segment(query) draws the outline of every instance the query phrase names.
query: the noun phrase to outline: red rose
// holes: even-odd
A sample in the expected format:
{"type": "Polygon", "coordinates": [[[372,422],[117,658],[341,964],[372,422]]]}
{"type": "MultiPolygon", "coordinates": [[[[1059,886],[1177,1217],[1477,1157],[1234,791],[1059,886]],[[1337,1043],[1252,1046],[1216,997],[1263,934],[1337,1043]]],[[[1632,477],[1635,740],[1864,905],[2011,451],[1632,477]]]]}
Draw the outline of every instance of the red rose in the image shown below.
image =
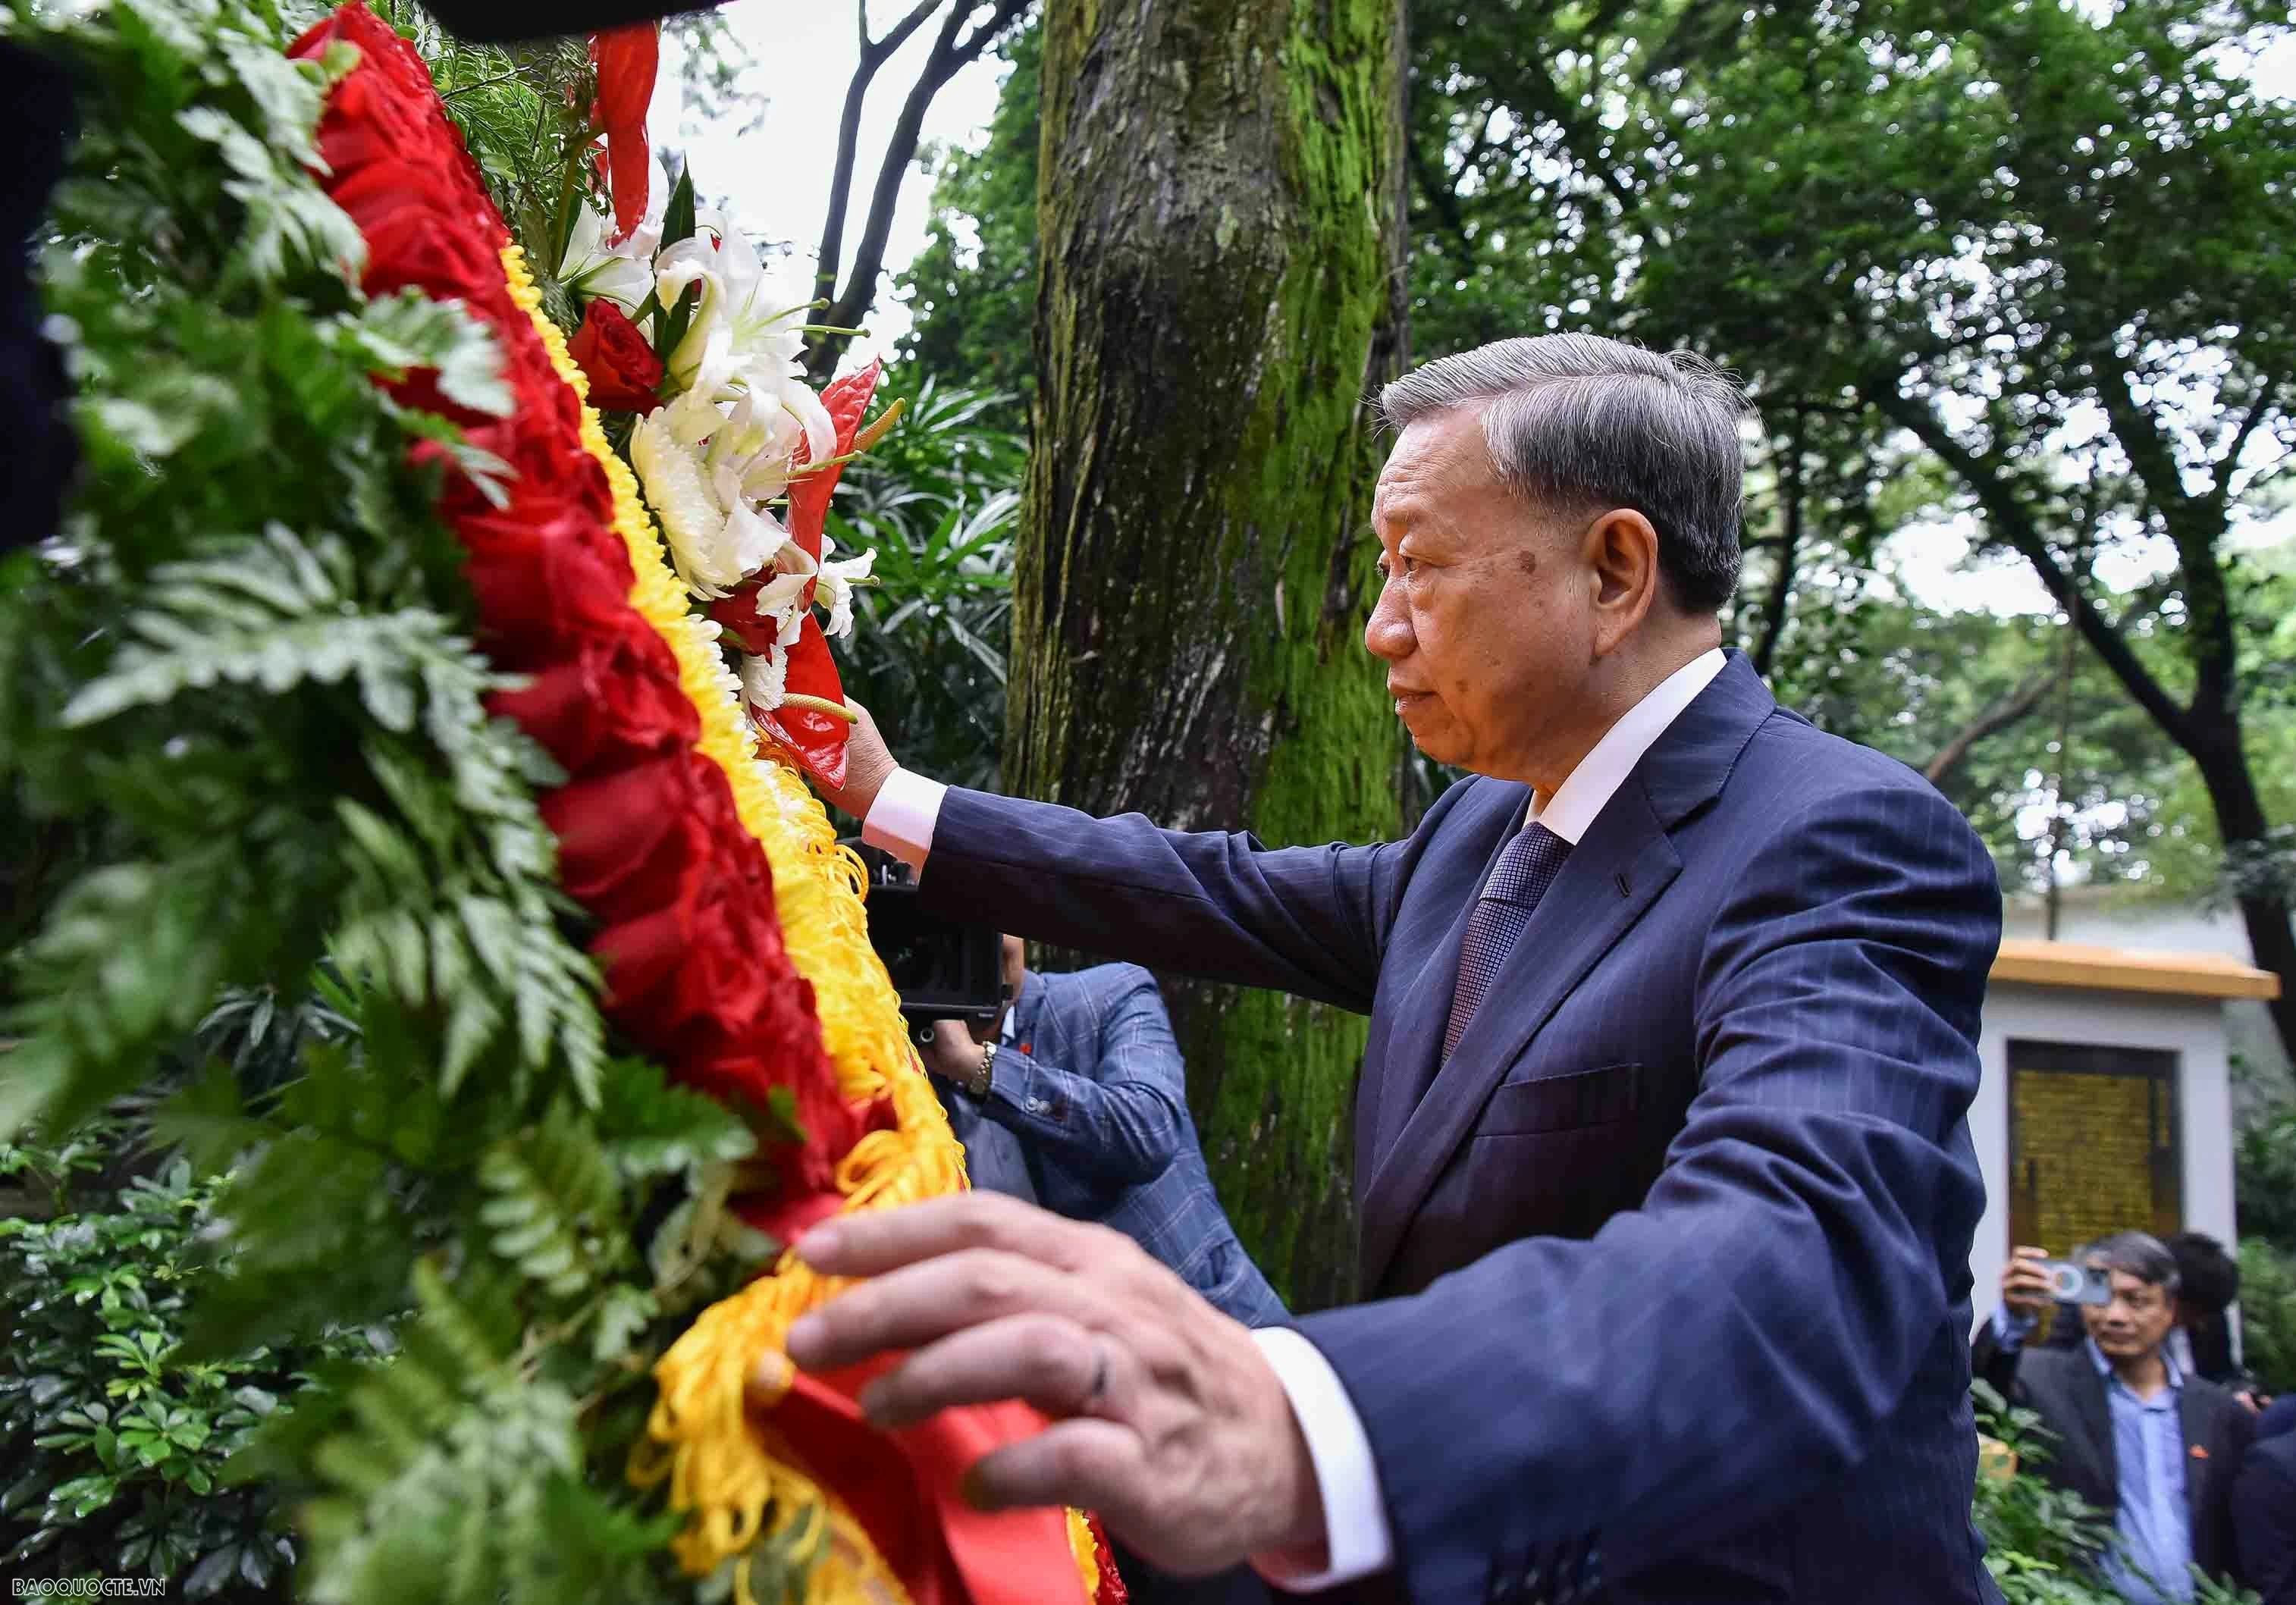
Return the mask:
{"type": "Polygon", "coordinates": [[[651,755],[691,746],[699,735],[699,718],[674,677],[661,674],[660,639],[627,638],[586,646],[575,658],[543,667],[524,687],[497,694],[488,701],[489,711],[512,719],[571,774],[581,775],[607,764],[628,762],[651,755]]]}
{"type": "Polygon", "coordinates": [[[589,301],[582,323],[570,344],[570,355],[590,381],[589,404],[603,411],[650,412],[657,404],[665,368],[660,358],[621,309],[611,300],[598,299],[589,301]]]}
{"type": "MultiPolygon", "coordinates": [[[[635,921],[695,901],[703,881],[718,873],[708,866],[715,849],[706,816],[696,807],[690,753],[676,751],[607,775],[571,782],[541,799],[541,814],[559,840],[560,880],[568,893],[604,922],[635,921]]],[[[618,1001],[628,1002],[660,978],[652,975],[642,986],[615,987],[618,1001]]],[[[644,946],[629,947],[623,957],[637,958],[644,946]]]]}
{"type": "MultiPolygon", "coordinates": [[[[547,661],[563,661],[580,643],[644,635],[660,640],[627,603],[633,579],[626,549],[589,537],[597,526],[579,499],[520,495],[508,508],[456,518],[455,527],[471,556],[470,573],[489,651],[507,667],[524,673],[547,661]]],[[[665,645],[653,661],[670,691],[677,692],[676,667],[665,645]]]]}

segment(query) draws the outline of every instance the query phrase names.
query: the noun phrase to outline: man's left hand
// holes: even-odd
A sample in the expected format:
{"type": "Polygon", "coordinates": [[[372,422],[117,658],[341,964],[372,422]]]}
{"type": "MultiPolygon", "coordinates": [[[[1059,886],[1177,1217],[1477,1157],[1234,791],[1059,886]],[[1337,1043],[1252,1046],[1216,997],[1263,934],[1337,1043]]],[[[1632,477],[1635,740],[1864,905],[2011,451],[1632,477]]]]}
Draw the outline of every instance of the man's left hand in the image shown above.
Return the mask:
{"type": "Polygon", "coordinates": [[[1096,1511],[1111,1531],[1152,1563],[1182,1575],[1209,1575],[1255,1554],[1320,1552],[1324,1538],[1321,1500],[1308,1449],[1280,1381],[1245,1328],[1216,1310],[1126,1237],[1103,1227],[1065,1220],[1002,1195],[972,1192],[878,1213],[837,1218],[799,1240],[798,1254],[823,1274],[868,1278],[791,1326],[788,1356],[808,1372],[837,1371],[887,1351],[914,1351],[862,1390],[861,1408],[880,1429],[910,1425],[947,1407],[1018,1398],[1054,1419],[1044,1432],[988,1454],[966,1473],[965,1496],[982,1509],[1064,1504],[1096,1511]]]}
{"type": "Polygon", "coordinates": [[[932,1042],[920,1049],[927,1071],[961,1087],[969,1086],[978,1073],[983,1059],[983,1048],[961,1021],[945,1020],[932,1022],[932,1042]]]}

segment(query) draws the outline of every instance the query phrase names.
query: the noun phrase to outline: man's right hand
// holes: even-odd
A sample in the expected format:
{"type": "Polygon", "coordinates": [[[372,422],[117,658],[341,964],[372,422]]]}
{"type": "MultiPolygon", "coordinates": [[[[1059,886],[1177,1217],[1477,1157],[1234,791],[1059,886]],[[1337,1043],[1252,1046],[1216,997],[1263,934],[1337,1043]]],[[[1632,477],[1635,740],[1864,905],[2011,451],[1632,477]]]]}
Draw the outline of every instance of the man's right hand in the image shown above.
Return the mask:
{"type": "Polygon", "coordinates": [[[2036,1318],[2051,1306],[2054,1301],[2048,1277],[2042,1268],[2050,1257],[2045,1249],[2028,1246],[2016,1247],[2002,1274],[2002,1303],[2009,1309],[2030,1318],[2036,1318]]]}
{"type": "Polygon", "coordinates": [[[865,823],[881,789],[898,766],[868,710],[848,699],[847,705],[857,716],[847,746],[846,784],[834,790],[824,785],[819,788],[826,799],[842,811],[865,823]]]}

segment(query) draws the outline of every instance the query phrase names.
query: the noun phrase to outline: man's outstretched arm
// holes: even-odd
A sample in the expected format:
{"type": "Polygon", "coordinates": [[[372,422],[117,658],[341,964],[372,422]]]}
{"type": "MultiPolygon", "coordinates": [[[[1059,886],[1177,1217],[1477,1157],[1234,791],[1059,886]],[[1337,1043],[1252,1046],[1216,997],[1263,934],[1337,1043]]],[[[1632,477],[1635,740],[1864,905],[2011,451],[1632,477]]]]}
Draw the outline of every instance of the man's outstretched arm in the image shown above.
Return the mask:
{"type": "Polygon", "coordinates": [[[1465,786],[1439,799],[1410,840],[1377,846],[1267,848],[1248,833],[1164,831],[1136,813],[1103,820],[1073,809],[950,788],[898,768],[864,709],[849,745],[847,785],[824,795],[864,823],[865,839],[918,866],[922,905],[949,918],[993,920],[1013,934],[1207,979],[1273,988],[1367,1013],[1372,1004],[1387,925],[1410,863],[1465,786]]]}

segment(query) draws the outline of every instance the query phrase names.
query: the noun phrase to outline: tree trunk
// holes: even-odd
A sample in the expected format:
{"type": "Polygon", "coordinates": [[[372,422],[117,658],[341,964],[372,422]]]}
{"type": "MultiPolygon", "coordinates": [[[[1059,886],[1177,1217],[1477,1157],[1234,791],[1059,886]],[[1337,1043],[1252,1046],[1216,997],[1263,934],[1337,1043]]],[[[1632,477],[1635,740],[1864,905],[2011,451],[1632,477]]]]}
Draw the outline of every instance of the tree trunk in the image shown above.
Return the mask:
{"type": "MultiPolygon", "coordinates": [[[[1230,0],[1107,0],[1046,9],[1035,439],[1016,580],[1005,781],[1013,790],[1103,813],[1136,809],[1175,828],[1251,829],[1270,841],[1374,840],[1398,833],[1397,731],[1378,669],[1359,645],[1376,552],[1365,529],[1379,453],[1369,398],[1400,365],[1404,342],[1401,0],[1305,0],[1235,7],[1230,0]]],[[[1359,1020],[1290,998],[1174,984],[1168,988],[1214,1181],[1248,1248],[1296,1305],[1327,1305],[1352,1293],[1351,1100],[1364,1036],[1359,1020]]]]}
{"type": "MultiPolygon", "coordinates": [[[[2194,759],[2216,814],[2219,835],[2228,858],[2238,857],[2245,848],[2264,848],[2270,840],[2269,826],[2245,752],[2237,713],[2226,713],[2198,724],[2187,749],[2194,759]]],[[[2281,993],[2267,1006],[2284,1051],[2296,1055],[2296,924],[2276,874],[2243,887],[2235,900],[2251,946],[2252,962],[2281,979],[2281,993]]]]}

